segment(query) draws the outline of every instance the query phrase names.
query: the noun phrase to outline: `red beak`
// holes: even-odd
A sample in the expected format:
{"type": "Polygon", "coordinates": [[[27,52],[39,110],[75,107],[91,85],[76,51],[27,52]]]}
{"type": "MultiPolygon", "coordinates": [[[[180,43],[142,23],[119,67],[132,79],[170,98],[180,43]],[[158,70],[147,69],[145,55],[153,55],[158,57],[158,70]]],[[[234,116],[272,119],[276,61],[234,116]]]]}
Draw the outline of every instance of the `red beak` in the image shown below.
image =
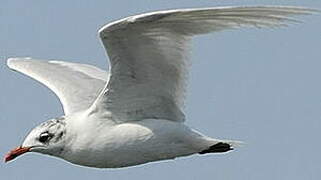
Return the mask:
{"type": "Polygon", "coordinates": [[[23,154],[30,151],[31,147],[20,147],[22,146],[18,147],[12,150],[8,153],[5,156],[4,161],[6,162],[10,161],[23,154]]]}

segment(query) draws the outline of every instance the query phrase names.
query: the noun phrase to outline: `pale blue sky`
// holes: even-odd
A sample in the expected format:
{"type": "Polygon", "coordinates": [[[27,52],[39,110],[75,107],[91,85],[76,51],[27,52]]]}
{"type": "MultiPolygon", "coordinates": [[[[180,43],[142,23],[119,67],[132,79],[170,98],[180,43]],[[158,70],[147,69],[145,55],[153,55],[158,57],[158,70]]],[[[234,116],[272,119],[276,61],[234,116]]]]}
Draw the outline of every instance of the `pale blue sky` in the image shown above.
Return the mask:
{"type": "MultiPolygon", "coordinates": [[[[114,180],[133,179],[215,179],[232,180],[236,179],[253,180],[303,180],[321,179],[321,157],[320,153],[321,117],[321,15],[299,17],[304,23],[280,29],[246,29],[229,31],[198,37],[193,43],[193,65],[191,70],[186,112],[187,116],[187,124],[212,137],[245,141],[247,145],[231,153],[220,155],[193,156],[174,160],[153,163],[130,168],[101,170],[76,166],[61,160],[33,153],[24,156],[8,164],[0,163],[0,180],[15,180],[30,179],[34,180],[79,179],[110,179],[114,180]]],[[[263,0],[149,0],[96,1],[92,4],[85,0],[71,1],[46,1],[2,0],[0,7],[0,77],[1,87],[0,105],[1,109],[0,152],[2,156],[10,149],[20,144],[30,129],[47,119],[62,115],[60,104],[55,95],[43,86],[27,77],[9,70],[4,63],[8,57],[26,56],[47,59],[54,59],[93,64],[103,68],[107,67],[105,52],[95,32],[103,25],[114,20],[130,15],[153,10],[189,7],[204,7],[228,5],[297,5],[321,9],[321,0],[285,0],[281,1],[263,0]]]]}

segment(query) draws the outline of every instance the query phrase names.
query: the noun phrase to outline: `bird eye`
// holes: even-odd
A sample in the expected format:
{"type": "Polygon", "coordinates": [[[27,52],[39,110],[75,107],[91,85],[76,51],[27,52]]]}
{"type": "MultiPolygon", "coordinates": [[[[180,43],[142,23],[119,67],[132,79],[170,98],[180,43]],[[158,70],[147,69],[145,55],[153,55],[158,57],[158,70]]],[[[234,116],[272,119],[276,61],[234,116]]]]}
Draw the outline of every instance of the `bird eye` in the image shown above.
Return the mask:
{"type": "Polygon", "coordinates": [[[40,134],[39,139],[39,141],[43,143],[49,140],[50,136],[51,137],[49,133],[47,132],[43,132],[45,133],[40,134]]]}

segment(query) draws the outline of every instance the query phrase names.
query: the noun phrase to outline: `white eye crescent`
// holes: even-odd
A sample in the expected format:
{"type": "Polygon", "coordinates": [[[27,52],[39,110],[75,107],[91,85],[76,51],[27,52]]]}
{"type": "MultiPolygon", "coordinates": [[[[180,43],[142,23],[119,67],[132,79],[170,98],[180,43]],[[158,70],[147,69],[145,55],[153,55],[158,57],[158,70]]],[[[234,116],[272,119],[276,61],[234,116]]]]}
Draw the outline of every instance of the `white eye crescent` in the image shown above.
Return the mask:
{"type": "Polygon", "coordinates": [[[47,132],[43,132],[45,133],[41,133],[39,137],[39,141],[42,143],[44,143],[48,141],[52,136],[53,135],[51,135],[47,132]]]}

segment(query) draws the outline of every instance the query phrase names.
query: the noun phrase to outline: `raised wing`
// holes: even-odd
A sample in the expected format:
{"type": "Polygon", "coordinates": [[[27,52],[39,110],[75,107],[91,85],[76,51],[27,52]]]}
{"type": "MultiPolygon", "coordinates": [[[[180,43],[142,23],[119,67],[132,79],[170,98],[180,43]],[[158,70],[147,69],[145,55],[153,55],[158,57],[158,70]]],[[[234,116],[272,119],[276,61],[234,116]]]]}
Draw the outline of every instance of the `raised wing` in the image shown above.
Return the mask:
{"type": "Polygon", "coordinates": [[[7,60],[7,64],[10,68],[14,70],[22,73],[29,76],[38,81],[42,83],[50,89],[57,95],[61,102],[63,106],[64,111],[66,115],[79,111],[84,110],[89,108],[98,96],[108,80],[107,72],[93,66],[84,64],[64,62],[62,61],[51,61],[35,60],[28,58],[11,58],[7,60]]]}
{"type": "Polygon", "coordinates": [[[150,118],[166,119],[176,121],[184,121],[184,115],[182,112],[182,107],[184,103],[184,94],[186,81],[187,69],[189,65],[188,57],[189,41],[192,36],[217,31],[234,28],[247,27],[273,27],[284,26],[286,22],[298,22],[288,16],[297,15],[310,14],[314,10],[296,7],[272,7],[262,6],[260,7],[227,7],[196,9],[185,9],[162,11],[143,14],[130,17],[108,24],[98,32],[109,56],[111,68],[111,72],[110,80],[106,87],[92,107],[93,111],[99,109],[109,110],[111,118],[117,121],[125,121],[138,120],[150,118]]]}

